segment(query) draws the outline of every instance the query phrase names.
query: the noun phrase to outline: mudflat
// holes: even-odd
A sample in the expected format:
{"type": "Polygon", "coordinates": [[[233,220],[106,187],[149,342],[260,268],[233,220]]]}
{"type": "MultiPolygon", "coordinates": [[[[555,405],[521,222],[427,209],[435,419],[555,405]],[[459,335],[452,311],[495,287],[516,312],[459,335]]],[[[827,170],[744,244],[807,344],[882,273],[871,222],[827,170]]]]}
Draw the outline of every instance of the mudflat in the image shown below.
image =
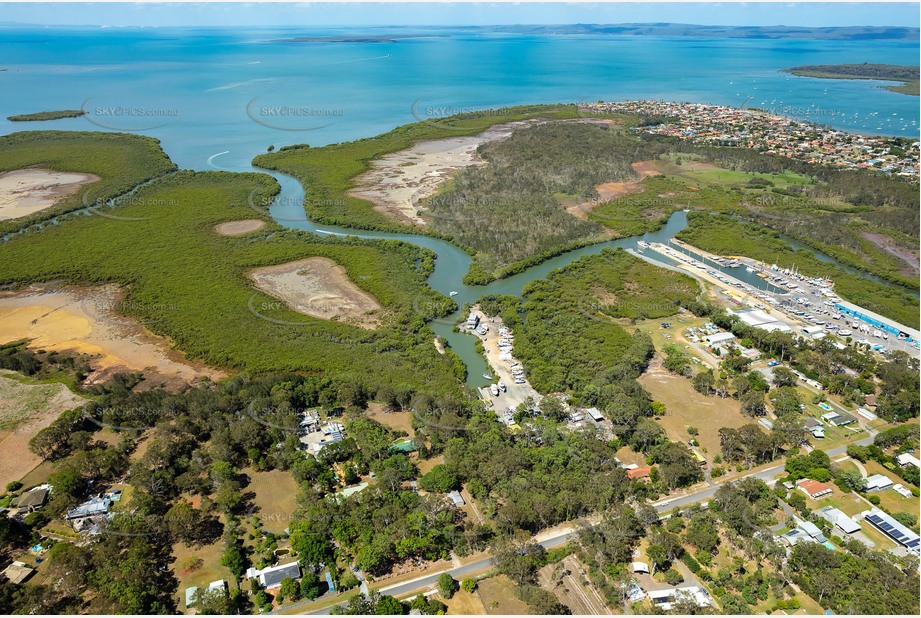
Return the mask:
{"type": "Polygon", "coordinates": [[[0,173],[0,220],[14,219],[30,215],[53,205],[61,198],[76,192],[84,185],[101,180],[98,176],[82,173],[62,172],[40,169],[23,169],[0,173]]]}
{"type": "Polygon", "coordinates": [[[36,286],[21,291],[0,293],[0,343],[29,339],[31,348],[74,352],[91,356],[94,373],[87,377],[87,382],[98,382],[119,371],[144,371],[147,386],[177,386],[205,376],[215,380],[226,376],[223,372],[187,361],[180,352],[173,349],[166,338],[155,335],[142,325],[116,312],[123,293],[115,284],[97,287],[55,286],[36,286]]]}
{"type": "Polygon", "coordinates": [[[216,225],[214,229],[218,234],[226,236],[237,236],[256,231],[265,226],[265,222],[261,220],[250,219],[248,220],[230,221],[216,225]]]}
{"type": "Polygon", "coordinates": [[[249,272],[249,276],[258,289],[282,301],[290,308],[300,313],[325,320],[337,320],[370,329],[379,327],[381,306],[373,296],[361,289],[349,279],[345,268],[329,258],[314,257],[274,266],[257,268],[249,272]]]}
{"type": "Polygon", "coordinates": [[[399,221],[424,226],[426,222],[419,212],[422,208],[420,201],[435,194],[440,185],[451,178],[461,169],[486,163],[477,154],[477,149],[481,144],[509,137],[514,130],[533,123],[525,121],[496,125],[478,135],[422,141],[407,149],[386,155],[371,162],[372,169],[356,178],[356,187],[349,191],[350,195],[372,201],[374,209],[399,221]]]}

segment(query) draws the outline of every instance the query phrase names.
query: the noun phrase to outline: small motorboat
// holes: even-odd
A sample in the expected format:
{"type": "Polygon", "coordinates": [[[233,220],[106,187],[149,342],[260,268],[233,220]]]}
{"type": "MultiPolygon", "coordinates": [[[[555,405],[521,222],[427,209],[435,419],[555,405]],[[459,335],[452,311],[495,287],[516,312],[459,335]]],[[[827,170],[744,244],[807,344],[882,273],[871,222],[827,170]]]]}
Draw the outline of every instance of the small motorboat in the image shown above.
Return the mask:
{"type": "Polygon", "coordinates": [[[458,292],[456,291],[451,291],[448,295],[452,297],[458,295],[458,292]]]}

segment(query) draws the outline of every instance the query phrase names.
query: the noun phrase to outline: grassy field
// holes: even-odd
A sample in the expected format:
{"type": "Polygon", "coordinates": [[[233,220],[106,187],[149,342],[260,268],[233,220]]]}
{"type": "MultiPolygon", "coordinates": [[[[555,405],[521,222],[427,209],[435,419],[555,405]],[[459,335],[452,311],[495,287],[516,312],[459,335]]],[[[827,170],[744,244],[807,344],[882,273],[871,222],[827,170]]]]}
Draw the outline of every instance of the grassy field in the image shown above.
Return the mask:
{"type": "Polygon", "coordinates": [[[177,169],[160,147],[159,141],[151,137],[114,133],[46,131],[29,131],[0,136],[0,172],[31,168],[48,169],[61,172],[77,172],[97,175],[101,179],[76,194],[65,197],[53,206],[29,216],[0,222],[0,235],[58,215],[91,206],[102,205],[105,200],[125,193],[140,183],[177,169]]]}
{"type": "MultiPolygon", "coordinates": [[[[918,497],[913,496],[907,498],[899,494],[891,488],[886,490],[873,492],[871,495],[877,495],[880,499],[880,506],[886,509],[891,513],[904,512],[918,514],[921,509],[921,502],[918,497]]],[[[908,483],[903,481],[893,472],[887,469],[876,461],[869,461],[864,465],[867,470],[868,474],[882,474],[893,480],[894,483],[900,483],[907,488],[912,486],[908,483]]]]}
{"type": "Polygon", "coordinates": [[[138,191],[131,203],[115,209],[121,218],[81,217],[0,244],[0,283],[24,283],[63,279],[77,284],[118,283],[128,289],[119,311],[170,339],[191,357],[230,369],[320,371],[345,380],[417,390],[456,392],[462,369],[455,365],[453,355],[439,355],[431,343],[433,336],[420,319],[434,316],[418,314],[418,307],[445,307],[451,303],[424,283],[434,263],[431,252],[400,243],[321,239],[301,232],[284,231],[261,214],[268,224],[258,233],[236,238],[220,236],[212,230],[220,222],[257,217],[250,203],[266,203],[277,190],[277,183],[266,175],[180,172],[152,182],[138,191]],[[327,257],[344,266],[351,280],[378,299],[385,309],[385,325],[373,332],[346,324],[307,317],[251,287],[245,273],[251,268],[278,264],[314,256],[327,257]]]}
{"type": "Polygon", "coordinates": [[[699,431],[698,441],[706,458],[712,461],[713,456],[721,452],[719,434],[720,429],[726,427],[737,428],[756,421],[741,415],[739,401],[731,398],[707,397],[694,390],[689,379],[671,374],[662,369],[652,369],[643,375],[638,381],[650,394],[653,398],[665,404],[667,413],[657,421],[666,431],[671,440],[686,443],[690,437],[687,432],[687,427],[696,427],[699,431]]]}
{"type": "Polygon", "coordinates": [[[415,430],[412,425],[413,416],[411,412],[393,412],[387,411],[381,404],[371,403],[368,407],[368,417],[394,430],[405,432],[410,438],[415,437],[415,430]]]}
{"type": "Polygon", "coordinates": [[[289,471],[274,470],[266,472],[256,472],[248,468],[242,472],[250,476],[250,483],[245,490],[254,492],[253,504],[259,509],[254,513],[262,521],[264,529],[270,532],[281,533],[289,526],[294,512],[297,507],[297,499],[298,485],[289,471]]]}
{"type": "Polygon", "coordinates": [[[477,593],[488,615],[525,615],[530,613],[529,606],[515,596],[515,585],[505,574],[481,580],[478,584],[477,593]]]}
{"type": "Polygon", "coordinates": [[[451,599],[438,598],[448,606],[447,615],[482,615],[487,613],[483,603],[476,592],[470,593],[458,589],[454,594],[451,599]]]}
{"type": "Polygon", "coordinates": [[[31,384],[0,375],[0,449],[3,453],[3,457],[0,461],[0,488],[10,482],[20,480],[42,463],[42,459],[31,452],[28,447],[29,440],[59,417],[62,412],[73,409],[83,404],[85,400],[71,392],[67,387],[59,383],[31,384]]]}
{"type": "Polygon", "coordinates": [[[172,568],[179,583],[177,591],[177,608],[185,609],[185,588],[193,586],[197,586],[202,589],[207,588],[211,582],[222,579],[228,582],[228,586],[233,586],[233,575],[227,568],[220,565],[220,560],[223,553],[223,543],[219,541],[213,544],[199,548],[190,548],[180,543],[173,546],[173,554],[175,558],[172,568]],[[192,561],[201,560],[201,566],[197,568],[190,568],[192,561]]]}
{"type": "Polygon", "coordinates": [[[676,235],[679,239],[703,250],[720,255],[742,255],[768,263],[774,263],[783,268],[797,267],[799,272],[812,276],[832,277],[835,282],[835,291],[843,298],[904,324],[917,328],[919,324],[919,301],[904,290],[894,286],[875,282],[856,275],[846,273],[832,265],[819,260],[806,250],[795,251],[790,244],[779,238],[769,229],[753,223],[745,223],[727,216],[719,216],[702,213],[689,213],[689,226],[676,235]]]}

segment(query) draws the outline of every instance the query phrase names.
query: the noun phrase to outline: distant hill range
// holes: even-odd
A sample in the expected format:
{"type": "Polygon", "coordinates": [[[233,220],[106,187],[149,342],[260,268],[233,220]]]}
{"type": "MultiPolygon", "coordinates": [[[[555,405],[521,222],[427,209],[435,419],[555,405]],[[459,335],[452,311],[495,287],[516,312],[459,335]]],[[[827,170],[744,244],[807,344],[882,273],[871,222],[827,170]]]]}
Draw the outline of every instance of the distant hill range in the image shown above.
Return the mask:
{"type": "Polygon", "coordinates": [[[664,23],[628,23],[608,25],[580,24],[551,26],[544,25],[526,26],[503,26],[488,28],[493,31],[497,30],[530,34],[598,34],[648,36],[674,36],[722,38],[770,39],[853,40],[921,40],[921,29],[895,26],[815,27],[769,26],[716,26],[664,23]]]}

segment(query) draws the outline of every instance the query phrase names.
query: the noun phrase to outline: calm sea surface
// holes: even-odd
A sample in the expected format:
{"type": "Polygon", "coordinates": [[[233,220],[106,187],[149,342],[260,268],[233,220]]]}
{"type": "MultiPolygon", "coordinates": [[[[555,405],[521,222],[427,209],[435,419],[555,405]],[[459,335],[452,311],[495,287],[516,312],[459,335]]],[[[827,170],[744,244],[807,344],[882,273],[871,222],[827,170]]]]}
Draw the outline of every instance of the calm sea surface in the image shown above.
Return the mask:
{"type": "Polygon", "coordinates": [[[160,138],[169,154],[181,167],[207,169],[210,156],[223,151],[219,164],[229,169],[246,169],[251,158],[272,144],[308,143],[318,145],[375,135],[420,118],[435,118],[450,112],[520,104],[649,98],[768,108],[793,116],[859,132],[918,136],[919,98],[882,90],[879,82],[798,78],[778,71],[794,65],[869,62],[917,65],[918,43],[882,41],[794,41],[602,36],[532,36],[423,29],[425,36],[388,42],[285,42],[295,36],[403,35],[420,33],[397,28],[350,30],[283,29],[47,28],[0,28],[0,82],[0,133],[36,128],[133,130],[160,138]],[[26,125],[7,122],[6,115],[85,106],[91,117],[26,125]]]}

